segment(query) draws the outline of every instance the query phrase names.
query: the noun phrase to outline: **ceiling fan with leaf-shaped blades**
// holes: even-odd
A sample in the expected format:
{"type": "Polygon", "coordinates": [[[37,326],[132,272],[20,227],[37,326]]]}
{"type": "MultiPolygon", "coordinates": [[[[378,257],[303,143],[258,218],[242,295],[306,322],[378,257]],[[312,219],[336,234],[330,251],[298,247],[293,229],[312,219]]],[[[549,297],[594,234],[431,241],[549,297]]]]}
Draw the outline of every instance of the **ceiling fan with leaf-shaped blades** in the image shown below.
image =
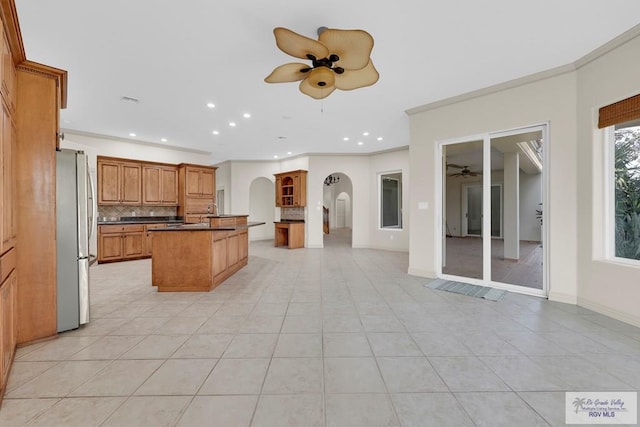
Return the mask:
{"type": "Polygon", "coordinates": [[[315,99],[323,99],[332,93],[335,89],[346,90],[351,90],[372,85],[377,82],[379,75],[370,58],[374,43],[371,35],[364,30],[341,30],[322,27],[318,29],[318,41],[304,36],[285,28],[277,27],[274,31],[277,46],[284,52],[294,57],[311,61],[311,65],[303,63],[289,63],[276,67],[271,74],[264,79],[266,83],[279,83],[301,81],[299,88],[301,92],[315,99]]]}
{"type": "Polygon", "coordinates": [[[480,172],[475,172],[471,171],[467,165],[463,166],[455,164],[450,163],[446,163],[447,168],[451,167],[454,168],[461,169],[460,172],[452,173],[454,174],[450,174],[447,176],[454,177],[473,177],[478,176],[483,174],[480,172]]]}

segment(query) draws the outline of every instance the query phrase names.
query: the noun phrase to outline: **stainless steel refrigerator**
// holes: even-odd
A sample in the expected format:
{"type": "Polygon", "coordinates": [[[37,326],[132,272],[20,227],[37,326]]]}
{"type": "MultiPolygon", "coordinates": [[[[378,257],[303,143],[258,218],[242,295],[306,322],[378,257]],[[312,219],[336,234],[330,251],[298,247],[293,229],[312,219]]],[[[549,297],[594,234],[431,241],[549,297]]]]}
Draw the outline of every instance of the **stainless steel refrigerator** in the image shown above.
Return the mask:
{"type": "Polygon", "coordinates": [[[62,149],[56,152],[56,205],[57,225],[56,229],[57,265],[57,331],[61,332],[77,328],[81,325],[89,322],[90,317],[89,306],[89,267],[90,261],[89,240],[93,231],[96,211],[95,206],[94,188],[89,171],[87,155],[81,151],[62,149]]]}

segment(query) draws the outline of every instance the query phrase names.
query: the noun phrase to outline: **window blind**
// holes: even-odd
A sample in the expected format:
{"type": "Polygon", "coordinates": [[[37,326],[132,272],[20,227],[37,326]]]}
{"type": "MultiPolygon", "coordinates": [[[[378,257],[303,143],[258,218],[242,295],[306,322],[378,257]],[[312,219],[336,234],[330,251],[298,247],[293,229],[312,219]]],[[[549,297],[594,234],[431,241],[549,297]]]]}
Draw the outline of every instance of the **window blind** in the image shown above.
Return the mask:
{"type": "Polygon", "coordinates": [[[604,128],[633,120],[640,119],[640,95],[636,95],[631,97],[606,106],[599,109],[599,117],[598,128],[604,128]]]}

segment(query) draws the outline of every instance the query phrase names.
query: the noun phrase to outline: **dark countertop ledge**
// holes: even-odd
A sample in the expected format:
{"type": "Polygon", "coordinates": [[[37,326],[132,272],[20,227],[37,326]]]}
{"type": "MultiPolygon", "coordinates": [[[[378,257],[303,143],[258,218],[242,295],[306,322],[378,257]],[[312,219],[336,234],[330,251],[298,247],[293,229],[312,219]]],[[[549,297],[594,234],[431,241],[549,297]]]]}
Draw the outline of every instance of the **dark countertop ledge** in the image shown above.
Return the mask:
{"type": "Polygon", "coordinates": [[[265,224],[265,222],[254,222],[249,222],[246,224],[239,225],[221,226],[210,227],[207,223],[181,224],[171,225],[161,228],[156,228],[148,231],[158,232],[169,231],[231,231],[244,229],[265,224]]]}

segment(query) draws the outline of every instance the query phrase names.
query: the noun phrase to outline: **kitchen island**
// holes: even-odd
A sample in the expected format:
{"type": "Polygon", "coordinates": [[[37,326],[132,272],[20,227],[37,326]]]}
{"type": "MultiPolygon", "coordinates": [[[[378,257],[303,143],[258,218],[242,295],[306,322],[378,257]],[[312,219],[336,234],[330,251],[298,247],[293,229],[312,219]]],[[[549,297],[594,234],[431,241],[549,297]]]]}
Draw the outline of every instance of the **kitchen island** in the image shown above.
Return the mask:
{"type": "Polygon", "coordinates": [[[153,234],[152,269],[152,285],[157,287],[159,292],[175,292],[210,291],[247,264],[248,260],[248,228],[264,224],[264,222],[248,222],[247,215],[207,215],[205,223],[174,225],[150,230],[153,234]]]}

